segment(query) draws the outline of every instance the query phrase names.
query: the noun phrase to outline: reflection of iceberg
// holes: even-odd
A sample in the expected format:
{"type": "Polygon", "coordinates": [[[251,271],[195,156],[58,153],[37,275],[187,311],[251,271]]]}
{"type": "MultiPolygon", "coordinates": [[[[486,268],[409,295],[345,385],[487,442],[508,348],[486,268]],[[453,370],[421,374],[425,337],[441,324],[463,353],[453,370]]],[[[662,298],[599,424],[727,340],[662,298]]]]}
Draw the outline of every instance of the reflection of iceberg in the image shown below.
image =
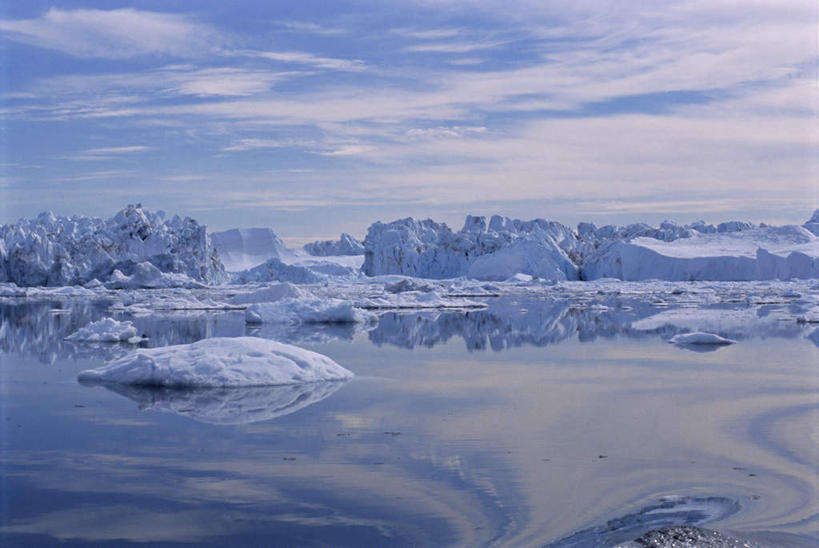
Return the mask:
{"type": "Polygon", "coordinates": [[[607,547],[633,540],[651,530],[671,526],[697,526],[723,519],[734,514],[741,509],[737,501],[723,497],[676,497],[662,500],[633,513],[613,519],[602,525],[583,530],[550,544],[550,548],[584,548],[607,547]]]}
{"type": "MultiPolygon", "coordinates": [[[[140,387],[117,384],[101,384],[106,388],[137,402],[140,408],[174,413],[188,417],[198,421],[212,424],[229,425],[246,424],[270,420],[292,413],[327,398],[344,385],[345,381],[333,381],[293,385],[239,388],[183,389],[140,387]]],[[[94,386],[99,383],[84,383],[87,386],[94,386]]]]}

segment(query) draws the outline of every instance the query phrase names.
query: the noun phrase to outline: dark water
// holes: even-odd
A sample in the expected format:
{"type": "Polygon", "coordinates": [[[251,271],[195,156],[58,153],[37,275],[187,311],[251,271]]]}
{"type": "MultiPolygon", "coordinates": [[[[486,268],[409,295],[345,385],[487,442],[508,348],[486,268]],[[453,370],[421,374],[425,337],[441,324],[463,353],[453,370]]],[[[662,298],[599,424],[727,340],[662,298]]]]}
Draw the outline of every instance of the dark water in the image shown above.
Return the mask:
{"type": "Polygon", "coordinates": [[[0,466],[0,544],[150,542],[156,544],[195,543],[262,545],[416,545],[611,546],[665,525],[697,525],[770,546],[813,546],[819,539],[819,351],[808,327],[782,322],[725,328],[740,343],[711,352],[694,352],[666,343],[675,327],[632,328],[652,311],[637,301],[608,314],[562,302],[538,303],[499,302],[489,310],[460,314],[388,314],[368,333],[349,327],[302,329],[270,327],[247,332],[241,314],[203,314],[140,318],[134,321],[154,346],[190,342],[207,337],[252,334],[293,342],[328,355],[358,375],[351,382],[308,386],[186,392],[82,386],[76,374],[133,349],[122,345],[92,346],[63,342],[63,336],[106,313],[105,304],[9,303],[0,305],[0,466]]]}

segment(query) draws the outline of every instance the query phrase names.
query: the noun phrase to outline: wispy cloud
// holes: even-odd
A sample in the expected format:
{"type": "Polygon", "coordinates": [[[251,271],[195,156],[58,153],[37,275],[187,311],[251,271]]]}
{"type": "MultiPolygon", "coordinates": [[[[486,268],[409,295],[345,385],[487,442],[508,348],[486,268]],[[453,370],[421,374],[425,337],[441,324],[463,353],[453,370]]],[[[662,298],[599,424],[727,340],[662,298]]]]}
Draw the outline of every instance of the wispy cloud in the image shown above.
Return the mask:
{"type": "Polygon", "coordinates": [[[224,37],[212,28],[181,15],[143,11],[130,8],[111,10],[88,9],[66,10],[51,8],[38,18],[28,19],[0,19],[0,30],[4,31],[8,39],[40,47],[56,50],[77,57],[93,57],[120,59],[142,55],[162,54],[183,57],[199,56],[217,49],[225,43],[224,37]]]}
{"type": "Polygon", "coordinates": [[[481,50],[493,49],[508,43],[507,41],[459,41],[455,42],[438,42],[417,44],[405,47],[405,51],[413,52],[434,53],[451,53],[455,54],[466,53],[481,50]]]}
{"type": "Polygon", "coordinates": [[[141,145],[130,145],[132,146],[107,147],[87,149],[74,154],[63,156],[60,158],[73,160],[94,161],[99,161],[120,158],[124,155],[128,155],[141,152],[146,152],[152,150],[152,147],[141,145]]]}
{"type": "Polygon", "coordinates": [[[363,61],[355,59],[342,59],[318,56],[311,53],[296,51],[284,51],[280,52],[264,51],[257,52],[246,52],[246,53],[274,61],[290,64],[304,65],[324,69],[343,71],[360,71],[365,69],[366,67],[363,61]]]}
{"type": "Polygon", "coordinates": [[[350,33],[347,29],[336,27],[329,27],[320,25],[312,22],[298,21],[279,21],[276,24],[284,28],[295,32],[313,34],[325,36],[340,36],[350,33]]]}

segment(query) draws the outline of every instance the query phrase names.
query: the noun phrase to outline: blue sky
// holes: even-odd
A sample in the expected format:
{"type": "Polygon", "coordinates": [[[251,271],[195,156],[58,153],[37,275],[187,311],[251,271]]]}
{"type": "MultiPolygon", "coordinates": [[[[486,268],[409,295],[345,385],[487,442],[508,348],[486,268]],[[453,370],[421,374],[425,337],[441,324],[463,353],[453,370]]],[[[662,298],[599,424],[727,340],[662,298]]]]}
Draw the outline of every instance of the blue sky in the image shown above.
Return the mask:
{"type": "Polygon", "coordinates": [[[616,2],[551,1],[279,2],[144,1],[140,2],[0,2],[1,69],[0,223],[51,211],[109,216],[128,202],[194,217],[216,230],[236,226],[270,226],[288,238],[334,237],[343,230],[362,236],[370,222],[414,215],[444,220],[459,229],[466,213],[550,218],[567,223],[746,219],[771,222],[804,222],[817,205],[817,111],[817,5],[815,0],[756,1],[616,2]]]}

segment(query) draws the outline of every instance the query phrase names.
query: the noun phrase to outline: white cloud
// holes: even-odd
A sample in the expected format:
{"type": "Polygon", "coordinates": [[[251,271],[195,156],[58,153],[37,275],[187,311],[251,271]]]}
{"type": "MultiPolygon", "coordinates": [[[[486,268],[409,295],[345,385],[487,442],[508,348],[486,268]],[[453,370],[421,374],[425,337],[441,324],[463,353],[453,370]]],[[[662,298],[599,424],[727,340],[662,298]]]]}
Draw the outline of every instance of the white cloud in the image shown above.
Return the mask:
{"type": "Polygon", "coordinates": [[[130,8],[111,10],[84,9],[66,10],[51,8],[40,17],[32,19],[0,19],[0,30],[4,31],[8,39],[39,47],[57,50],[76,57],[94,57],[120,59],[142,55],[160,54],[184,57],[199,56],[212,51],[224,44],[224,38],[212,28],[179,15],[138,10],[130,8]]]}

